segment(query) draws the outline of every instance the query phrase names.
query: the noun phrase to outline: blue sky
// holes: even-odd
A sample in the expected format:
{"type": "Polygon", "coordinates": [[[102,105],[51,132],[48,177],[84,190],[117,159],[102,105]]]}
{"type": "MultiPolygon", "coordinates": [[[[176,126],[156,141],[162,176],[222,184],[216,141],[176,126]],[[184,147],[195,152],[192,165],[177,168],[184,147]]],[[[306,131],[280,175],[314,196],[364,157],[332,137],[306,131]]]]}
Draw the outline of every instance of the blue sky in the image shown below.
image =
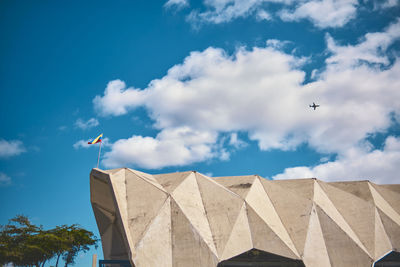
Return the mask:
{"type": "MultiPolygon", "coordinates": [[[[105,133],[100,168],[129,167],[151,173],[158,173],[193,170],[212,176],[256,174],[271,179],[315,177],[328,181],[366,179],[379,183],[399,183],[398,173],[400,164],[400,4],[398,0],[265,0],[243,1],[238,0],[100,1],[34,1],[7,1],[0,2],[0,122],[0,225],[17,214],[26,214],[36,223],[50,228],[56,225],[78,223],[99,235],[89,201],[89,172],[96,165],[98,145],[86,146],[87,140],[105,133]],[[307,106],[314,101],[322,106],[314,111],[307,106]]],[[[89,266],[92,253],[102,254],[100,248],[78,259],[76,266],[89,266]]]]}

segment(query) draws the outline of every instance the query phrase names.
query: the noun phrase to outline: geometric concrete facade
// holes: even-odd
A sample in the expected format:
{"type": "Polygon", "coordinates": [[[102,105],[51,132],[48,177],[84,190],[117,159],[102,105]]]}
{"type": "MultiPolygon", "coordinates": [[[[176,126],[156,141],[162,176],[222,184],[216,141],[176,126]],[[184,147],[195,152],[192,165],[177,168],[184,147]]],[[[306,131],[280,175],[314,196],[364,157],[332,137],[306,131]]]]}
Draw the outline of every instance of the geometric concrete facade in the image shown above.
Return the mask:
{"type": "Polygon", "coordinates": [[[370,266],[390,251],[400,251],[400,185],[378,185],[368,181],[342,182],[324,182],[318,179],[268,180],[256,175],[227,177],[209,177],[194,171],[152,175],[126,168],[110,170],[93,169],[90,176],[91,201],[101,237],[105,259],[129,259],[132,266],[141,267],[163,266],[174,267],[215,266],[245,252],[255,249],[302,262],[307,267],[339,266],[344,267],[363,267],[370,266]]]}

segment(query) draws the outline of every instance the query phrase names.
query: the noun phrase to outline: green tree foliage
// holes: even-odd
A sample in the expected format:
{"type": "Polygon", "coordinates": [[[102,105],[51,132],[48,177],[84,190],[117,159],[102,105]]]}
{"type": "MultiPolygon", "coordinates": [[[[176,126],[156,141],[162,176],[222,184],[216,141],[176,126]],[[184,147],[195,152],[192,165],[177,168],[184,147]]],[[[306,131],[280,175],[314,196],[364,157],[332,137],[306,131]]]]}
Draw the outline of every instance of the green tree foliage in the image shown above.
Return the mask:
{"type": "Polygon", "coordinates": [[[87,252],[93,244],[96,248],[98,240],[93,233],[82,228],[75,224],[70,226],[66,225],[58,226],[53,229],[44,230],[42,226],[33,225],[26,216],[19,215],[9,221],[9,224],[0,227],[0,265],[11,263],[15,266],[30,266],[43,267],[46,262],[55,257],[57,267],[61,256],[65,262],[65,265],[74,264],[75,259],[79,252],[87,252]]]}

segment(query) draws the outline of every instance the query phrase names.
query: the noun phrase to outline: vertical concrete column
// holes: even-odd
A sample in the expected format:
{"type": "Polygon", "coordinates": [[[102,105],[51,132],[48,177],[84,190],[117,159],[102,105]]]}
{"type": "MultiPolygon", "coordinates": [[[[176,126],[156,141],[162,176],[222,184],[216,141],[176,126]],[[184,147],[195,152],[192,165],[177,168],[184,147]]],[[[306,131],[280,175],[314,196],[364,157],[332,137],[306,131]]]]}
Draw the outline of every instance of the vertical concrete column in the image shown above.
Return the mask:
{"type": "Polygon", "coordinates": [[[95,254],[93,254],[92,259],[92,267],[96,267],[97,265],[97,255],[95,254]]]}

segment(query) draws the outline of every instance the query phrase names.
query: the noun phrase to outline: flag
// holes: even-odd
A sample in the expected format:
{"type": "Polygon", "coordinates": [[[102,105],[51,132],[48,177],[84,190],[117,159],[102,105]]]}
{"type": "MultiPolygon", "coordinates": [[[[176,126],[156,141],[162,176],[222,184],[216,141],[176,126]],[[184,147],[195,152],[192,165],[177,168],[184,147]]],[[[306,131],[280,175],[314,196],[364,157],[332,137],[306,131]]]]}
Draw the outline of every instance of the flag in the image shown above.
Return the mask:
{"type": "Polygon", "coordinates": [[[88,144],[94,144],[98,143],[102,141],[102,138],[103,134],[100,134],[99,136],[92,140],[93,141],[88,142],[88,144]]]}

